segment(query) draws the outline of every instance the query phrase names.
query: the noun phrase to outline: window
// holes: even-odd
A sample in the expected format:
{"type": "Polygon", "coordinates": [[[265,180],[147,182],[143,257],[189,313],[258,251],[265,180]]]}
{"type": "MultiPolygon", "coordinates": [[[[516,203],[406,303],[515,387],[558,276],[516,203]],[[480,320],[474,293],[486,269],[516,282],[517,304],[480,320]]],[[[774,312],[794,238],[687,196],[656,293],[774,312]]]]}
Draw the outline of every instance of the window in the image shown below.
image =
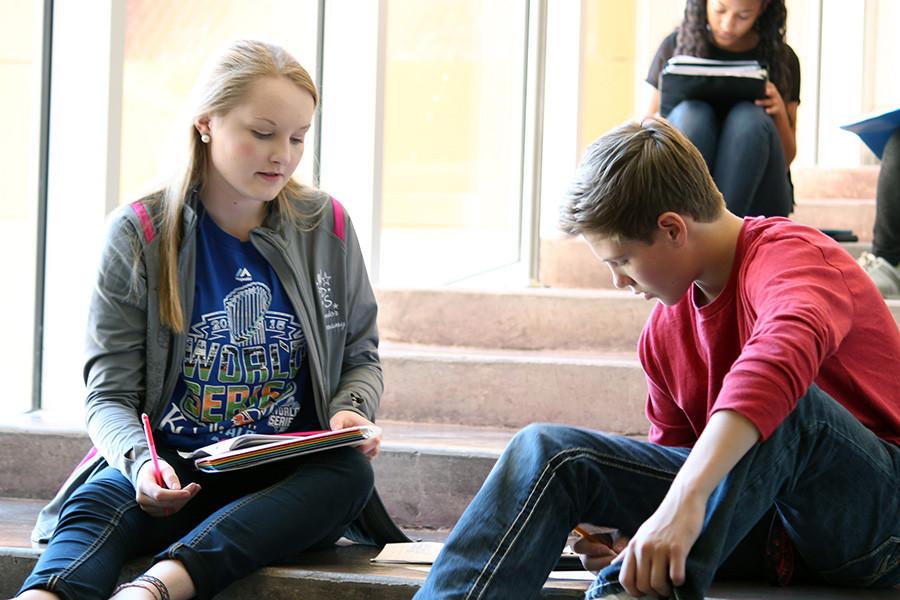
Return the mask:
{"type": "Polygon", "coordinates": [[[384,98],[384,117],[380,284],[444,285],[518,262],[519,250],[527,3],[516,0],[483,1],[477,0],[389,0],[387,4],[384,98]]]}
{"type": "MultiPolygon", "coordinates": [[[[173,153],[169,144],[194,81],[208,57],[230,40],[240,37],[260,38],[280,44],[294,54],[314,77],[318,3],[314,0],[274,0],[255,2],[212,0],[181,2],[171,0],[130,0],[124,3],[54,3],[54,17],[47,239],[47,270],[42,405],[49,410],[78,412],[83,405],[82,359],[87,313],[107,215],[120,204],[132,201],[151,188],[167,166],[160,157],[173,153]]],[[[298,177],[311,179],[311,149],[298,177]]]]}
{"type": "MultiPolygon", "coordinates": [[[[315,79],[316,59],[317,0],[273,0],[254,2],[211,0],[129,0],[126,5],[124,41],[121,148],[120,203],[127,203],[152,190],[168,175],[166,157],[178,155],[185,136],[183,109],[196,80],[207,60],[230,40],[241,38],[260,39],[280,45],[293,55],[315,79]]],[[[313,153],[309,147],[296,177],[304,181],[311,181],[313,153]]]]}
{"type": "Polygon", "coordinates": [[[0,138],[0,162],[3,166],[3,176],[0,180],[0,256],[5,257],[2,272],[4,295],[0,323],[5,342],[0,346],[0,370],[4,384],[3,410],[21,412],[31,407],[34,337],[38,188],[38,167],[40,136],[41,45],[42,1],[0,1],[0,90],[0,111],[4,116],[3,134],[0,138]]]}

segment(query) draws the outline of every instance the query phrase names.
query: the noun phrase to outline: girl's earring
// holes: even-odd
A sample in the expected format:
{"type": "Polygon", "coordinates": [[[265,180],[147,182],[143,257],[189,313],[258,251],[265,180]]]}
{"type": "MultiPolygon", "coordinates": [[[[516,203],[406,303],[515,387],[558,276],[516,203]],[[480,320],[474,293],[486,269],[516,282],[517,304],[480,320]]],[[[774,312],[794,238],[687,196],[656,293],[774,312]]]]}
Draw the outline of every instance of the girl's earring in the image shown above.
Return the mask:
{"type": "Polygon", "coordinates": [[[200,137],[201,141],[205,144],[209,143],[211,138],[210,137],[208,133],[202,133],[200,137]]]}

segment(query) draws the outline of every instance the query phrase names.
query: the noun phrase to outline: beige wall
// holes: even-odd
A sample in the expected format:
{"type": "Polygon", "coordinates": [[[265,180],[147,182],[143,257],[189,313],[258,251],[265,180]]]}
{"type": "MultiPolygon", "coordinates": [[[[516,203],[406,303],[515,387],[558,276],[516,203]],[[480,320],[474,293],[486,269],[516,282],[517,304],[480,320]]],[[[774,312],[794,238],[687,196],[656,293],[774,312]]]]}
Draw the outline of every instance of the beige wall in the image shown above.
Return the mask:
{"type": "Polygon", "coordinates": [[[584,147],[607,130],[632,116],[635,99],[634,79],[636,71],[636,30],[637,4],[635,0],[612,2],[600,0],[584,0],[582,11],[582,95],[581,102],[584,109],[578,146],[584,147]]]}

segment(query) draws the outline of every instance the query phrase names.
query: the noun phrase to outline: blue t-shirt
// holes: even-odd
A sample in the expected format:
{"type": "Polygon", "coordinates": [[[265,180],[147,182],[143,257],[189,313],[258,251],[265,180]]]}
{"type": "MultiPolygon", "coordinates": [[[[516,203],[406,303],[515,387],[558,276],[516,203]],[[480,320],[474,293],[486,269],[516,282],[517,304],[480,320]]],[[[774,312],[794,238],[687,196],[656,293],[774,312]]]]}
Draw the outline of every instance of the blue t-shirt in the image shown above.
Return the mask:
{"type": "Polygon", "coordinates": [[[250,433],[273,433],[318,429],[310,382],[306,343],[304,333],[278,278],[271,267],[249,241],[242,242],[221,229],[208,214],[202,212],[198,229],[194,304],[184,350],[182,372],[159,428],[159,444],[171,448],[192,449],[229,437],[250,433]]]}

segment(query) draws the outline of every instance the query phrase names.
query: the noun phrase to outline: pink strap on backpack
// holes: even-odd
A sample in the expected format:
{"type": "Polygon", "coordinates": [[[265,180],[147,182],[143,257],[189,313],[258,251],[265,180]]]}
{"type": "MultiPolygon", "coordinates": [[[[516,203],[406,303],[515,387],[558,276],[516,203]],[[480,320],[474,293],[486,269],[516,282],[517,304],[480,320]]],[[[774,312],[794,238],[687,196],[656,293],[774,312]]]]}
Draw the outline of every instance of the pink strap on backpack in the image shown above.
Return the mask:
{"type": "Polygon", "coordinates": [[[155,237],[155,231],[150,217],[144,204],[140,201],[136,201],[130,204],[130,206],[140,220],[146,243],[152,242],[155,237]]]}
{"type": "Polygon", "coordinates": [[[341,241],[345,241],[344,209],[340,202],[331,196],[332,208],[333,206],[334,225],[333,229],[335,234],[341,241]]]}

